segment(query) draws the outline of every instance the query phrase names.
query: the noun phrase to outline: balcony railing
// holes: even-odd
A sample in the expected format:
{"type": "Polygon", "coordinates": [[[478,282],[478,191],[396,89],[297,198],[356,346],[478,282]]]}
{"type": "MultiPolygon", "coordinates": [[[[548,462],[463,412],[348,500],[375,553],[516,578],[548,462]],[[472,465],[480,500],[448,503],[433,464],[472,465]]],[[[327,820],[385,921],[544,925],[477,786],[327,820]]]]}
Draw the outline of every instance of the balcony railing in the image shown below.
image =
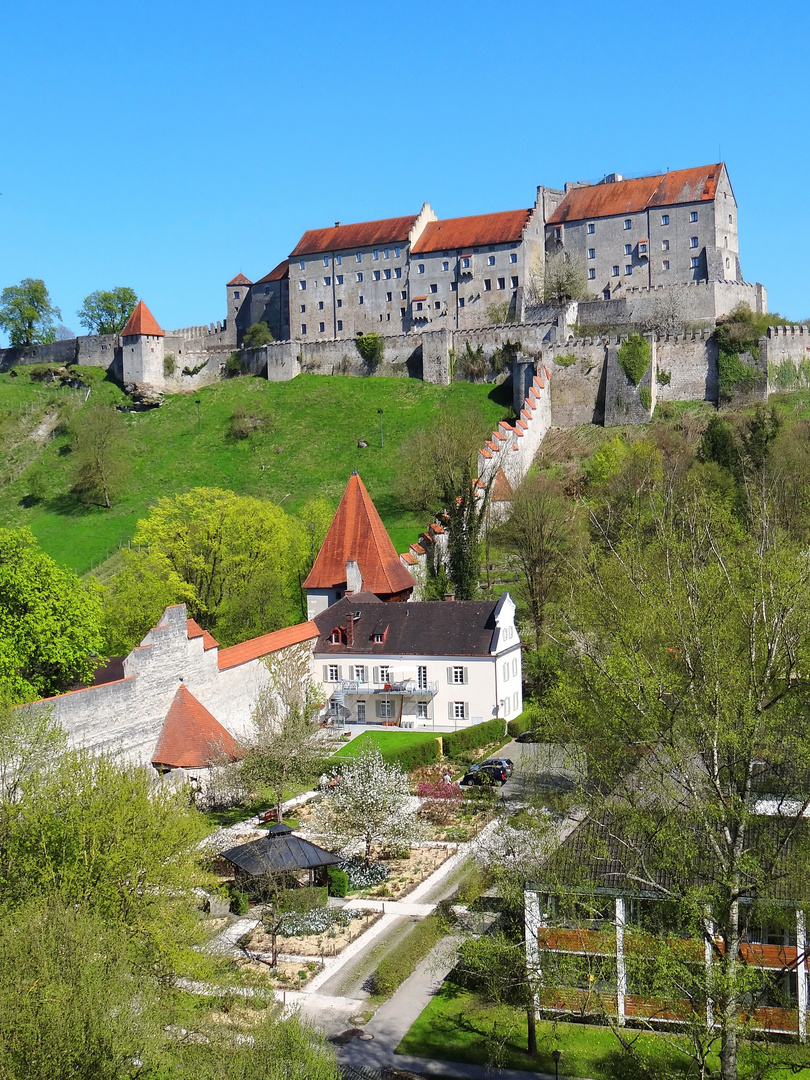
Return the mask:
{"type": "Polygon", "coordinates": [[[412,696],[435,696],[438,692],[438,682],[430,681],[421,683],[416,679],[409,679],[405,680],[398,680],[385,683],[369,683],[350,680],[341,680],[341,691],[345,694],[358,695],[363,696],[388,694],[412,696]]]}

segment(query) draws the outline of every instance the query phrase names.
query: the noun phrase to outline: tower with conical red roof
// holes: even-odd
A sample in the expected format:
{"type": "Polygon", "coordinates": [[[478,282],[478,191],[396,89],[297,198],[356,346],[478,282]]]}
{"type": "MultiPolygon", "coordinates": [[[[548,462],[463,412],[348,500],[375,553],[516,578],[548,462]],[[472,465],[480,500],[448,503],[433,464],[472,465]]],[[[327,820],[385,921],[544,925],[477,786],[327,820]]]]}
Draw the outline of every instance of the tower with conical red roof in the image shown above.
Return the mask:
{"type": "Polygon", "coordinates": [[[158,386],[164,382],[163,362],[164,358],[164,332],[144,302],[140,300],[121,332],[123,351],[123,384],[143,383],[158,386]]]}
{"type": "Polygon", "coordinates": [[[227,303],[226,310],[227,330],[236,344],[238,337],[238,321],[240,314],[240,310],[245,306],[244,316],[239,321],[245,324],[245,327],[250,325],[250,296],[252,281],[240,272],[226,284],[226,297],[227,303]]]}
{"type": "Polygon", "coordinates": [[[407,601],[416,585],[415,580],[400,561],[393,544],[361,479],[355,470],[350,477],[339,506],[312,568],[303,585],[307,595],[307,610],[309,620],[340,599],[347,593],[370,592],[383,601],[407,601]]]}

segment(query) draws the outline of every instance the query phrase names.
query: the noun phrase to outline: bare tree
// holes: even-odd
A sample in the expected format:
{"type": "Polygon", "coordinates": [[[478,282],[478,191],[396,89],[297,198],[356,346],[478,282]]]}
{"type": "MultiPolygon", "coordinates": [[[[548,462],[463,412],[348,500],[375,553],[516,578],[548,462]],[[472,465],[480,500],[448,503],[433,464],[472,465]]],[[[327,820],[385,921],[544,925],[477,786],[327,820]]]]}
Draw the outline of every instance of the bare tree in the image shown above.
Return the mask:
{"type": "Polygon", "coordinates": [[[73,490],[83,499],[90,502],[102,502],[106,508],[110,508],[112,499],[120,490],[123,485],[125,473],[124,445],[125,439],[125,422],[121,414],[110,406],[98,405],[80,411],[74,425],[72,446],[74,463],[73,490]]]}

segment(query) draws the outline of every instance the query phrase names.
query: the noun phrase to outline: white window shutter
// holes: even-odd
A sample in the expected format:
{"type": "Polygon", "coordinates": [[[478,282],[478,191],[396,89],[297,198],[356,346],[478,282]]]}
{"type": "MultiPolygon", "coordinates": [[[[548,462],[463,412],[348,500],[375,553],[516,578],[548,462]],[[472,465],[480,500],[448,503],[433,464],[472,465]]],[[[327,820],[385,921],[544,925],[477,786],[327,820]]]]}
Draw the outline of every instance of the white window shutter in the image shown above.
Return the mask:
{"type": "Polygon", "coordinates": [[[342,665],[338,665],[338,681],[341,681],[343,677],[342,670],[342,665]]]}
{"type": "Polygon", "coordinates": [[[446,670],[447,674],[447,680],[448,684],[452,685],[453,681],[453,668],[448,666],[446,670]]]}
{"type": "Polygon", "coordinates": [[[354,668],[351,664],[348,668],[348,680],[353,682],[354,678],[354,668]]]}
{"type": "Polygon", "coordinates": [[[448,718],[453,721],[454,718],[454,702],[450,701],[448,703],[448,718]]]}
{"type": "Polygon", "coordinates": [[[463,683],[466,685],[468,682],[468,668],[465,666],[463,669],[463,683]]]}
{"type": "Polygon", "coordinates": [[[464,705],[464,719],[468,721],[470,715],[469,710],[469,702],[465,702],[464,705]]]}
{"type": "Polygon", "coordinates": [[[374,665],[373,670],[373,681],[375,684],[379,682],[379,667],[374,665]]]}
{"type": "Polygon", "coordinates": [[[325,683],[329,682],[329,674],[328,665],[323,665],[323,682],[325,683]]]}

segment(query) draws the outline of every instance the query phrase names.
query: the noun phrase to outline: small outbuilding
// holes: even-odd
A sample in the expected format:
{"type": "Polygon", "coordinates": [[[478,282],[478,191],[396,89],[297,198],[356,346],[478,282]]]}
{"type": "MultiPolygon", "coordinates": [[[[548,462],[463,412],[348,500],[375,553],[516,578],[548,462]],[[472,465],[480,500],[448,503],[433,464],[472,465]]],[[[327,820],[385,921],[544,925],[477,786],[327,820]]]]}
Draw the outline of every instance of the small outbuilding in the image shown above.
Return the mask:
{"type": "Polygon", "coordinates": [[[294,834],[288,826],[279,823],[272,826],[263,837],[229,849],[221,853],[221,857],[234,867],[236,884],[249,894],[262,890],[262,884],[270,880],[277,882],[281,876],[291,884],[308,885],[325,885],[327,867],[339,864],[342,858],[294,834]]]}

